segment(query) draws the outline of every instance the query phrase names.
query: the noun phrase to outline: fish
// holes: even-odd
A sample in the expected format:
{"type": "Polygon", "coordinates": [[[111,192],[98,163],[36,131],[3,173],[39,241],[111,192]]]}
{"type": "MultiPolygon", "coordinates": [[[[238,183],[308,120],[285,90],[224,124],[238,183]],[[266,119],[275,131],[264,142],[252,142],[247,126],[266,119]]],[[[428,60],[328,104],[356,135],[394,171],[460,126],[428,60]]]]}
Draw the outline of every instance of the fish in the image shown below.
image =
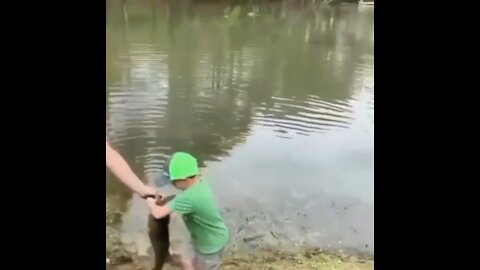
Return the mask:
{"type": "MultiPolygon", "coordinates": [[[[148,221],[148,235],[154,252],[155,262],[154,266],[152,270],[161,270],[165,263],[169,263],[174,264],[174,259],[169,252],[170,242],[169,231],[170,215],[159,219],[154,218],[149,212],[148,221]]],[[[175,195],[163,197],[158,196],[156,204],[162,206],[166,204],[173,199],[175,195]]]]}

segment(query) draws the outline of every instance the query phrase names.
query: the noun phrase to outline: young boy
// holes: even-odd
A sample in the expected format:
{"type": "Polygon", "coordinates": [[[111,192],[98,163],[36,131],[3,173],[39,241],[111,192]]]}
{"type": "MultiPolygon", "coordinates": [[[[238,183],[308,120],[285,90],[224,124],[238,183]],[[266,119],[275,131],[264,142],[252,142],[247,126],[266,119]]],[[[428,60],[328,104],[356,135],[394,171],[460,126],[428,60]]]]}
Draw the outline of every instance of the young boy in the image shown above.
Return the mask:
{"type": "Polygon", "coordinates": [[[169,215],[172,211],[182,215],[186,225],[191,235],[192,242],[196,255],[194,262],[195,270],[216,270],[219,268],[222,252],[229,239],[229,232],[216,205],[213,194],[207,182],[200,178],[197,161],[194,157],[186,153],[181,152],[174,154],[169,164],[169,172],[170,180],[175,187],[183,191],[165,206],[157,206],[154,198],[148,198],[147,203],[153,216],[158,219],[169,215]]]}

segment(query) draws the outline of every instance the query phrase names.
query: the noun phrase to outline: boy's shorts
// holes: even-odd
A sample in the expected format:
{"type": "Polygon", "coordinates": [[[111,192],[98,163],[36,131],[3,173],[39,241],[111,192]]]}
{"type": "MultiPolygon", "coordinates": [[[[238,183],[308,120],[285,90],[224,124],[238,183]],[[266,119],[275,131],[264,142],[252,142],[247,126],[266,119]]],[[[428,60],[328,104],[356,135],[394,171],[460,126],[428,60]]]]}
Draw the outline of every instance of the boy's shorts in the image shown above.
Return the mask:
{"type": "Polygon", "coordinates": [[[220,265],[223,253],[223,250],[220,250],[219,252],[211,254],[202,254],[197,252],[194,260],[194,264],[195,270],[218,270],[220,265]]]}

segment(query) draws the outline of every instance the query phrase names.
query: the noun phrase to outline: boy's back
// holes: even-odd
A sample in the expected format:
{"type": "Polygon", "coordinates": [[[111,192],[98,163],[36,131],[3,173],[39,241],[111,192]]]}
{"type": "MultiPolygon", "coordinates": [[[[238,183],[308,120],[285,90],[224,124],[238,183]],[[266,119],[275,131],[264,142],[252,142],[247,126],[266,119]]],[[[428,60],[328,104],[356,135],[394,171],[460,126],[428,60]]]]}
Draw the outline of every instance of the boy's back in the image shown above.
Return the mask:
{"type": "Polygon", "coordinates": [[[211,254],[221,251],[227,243],[229,238],[229,232],[218,209],[211,189],[208,183],[204,180],[199,180],[197,183],[191,186],[183,192],[176,196],[168,205],[172,211],[182,214],[186,225],[190,232],[194,248],[199,252],[203,254],[211,254]]]}

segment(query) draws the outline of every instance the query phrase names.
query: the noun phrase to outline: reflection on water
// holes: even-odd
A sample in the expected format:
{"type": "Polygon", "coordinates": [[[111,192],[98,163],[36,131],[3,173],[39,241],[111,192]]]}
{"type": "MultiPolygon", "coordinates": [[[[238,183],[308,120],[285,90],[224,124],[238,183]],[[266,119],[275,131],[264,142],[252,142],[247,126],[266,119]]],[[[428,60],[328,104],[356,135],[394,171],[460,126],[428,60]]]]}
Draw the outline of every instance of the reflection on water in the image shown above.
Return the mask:
{"type": "MultiPolygon", "coordinates": [[[[373,66],[373,8],[304,6],[298,0],[232,8],[225,4],[200,4],[187,1],[152,1],[109,1],[107,13],[107,115],[108,137],[133,166],[136,172],[152,182],[161,172],[169,156],[176,151],[188,151],[197,156],[204,167],[204,173],[213,184],[232,232],[235,246],[308,244],[330,247],[354,248],[373,253],[373,113],[374,107],[373,66]],[[245,243],[241,240],[260,231],[265,234],[256,241],[245,243]]],[[[122,196],[126,213],[122,225],[127,234],[135,234],[146,226],[146,209],[140,200],[131,200],[131,194],[115,181],[108,181],[108,196],[122,196]]]]}

